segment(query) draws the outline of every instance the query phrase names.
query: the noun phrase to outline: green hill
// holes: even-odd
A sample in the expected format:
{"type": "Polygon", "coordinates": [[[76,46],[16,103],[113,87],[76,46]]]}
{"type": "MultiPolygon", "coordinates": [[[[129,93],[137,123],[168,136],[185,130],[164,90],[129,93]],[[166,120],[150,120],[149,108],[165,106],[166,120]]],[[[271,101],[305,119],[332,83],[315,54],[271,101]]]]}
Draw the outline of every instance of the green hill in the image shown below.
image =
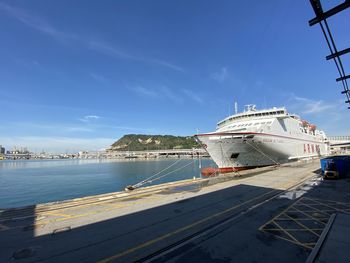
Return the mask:
{"type": "Polygon", "coordinates": [[[124,136],[111,145],[110,151],[133,151],[150,150],[173,149],[185,149],[200,148],[200,147],[193,137],[189,136],[185,137],[181,136],[163,135],[152,135],[132,134],[124,135],[124,136]]]}

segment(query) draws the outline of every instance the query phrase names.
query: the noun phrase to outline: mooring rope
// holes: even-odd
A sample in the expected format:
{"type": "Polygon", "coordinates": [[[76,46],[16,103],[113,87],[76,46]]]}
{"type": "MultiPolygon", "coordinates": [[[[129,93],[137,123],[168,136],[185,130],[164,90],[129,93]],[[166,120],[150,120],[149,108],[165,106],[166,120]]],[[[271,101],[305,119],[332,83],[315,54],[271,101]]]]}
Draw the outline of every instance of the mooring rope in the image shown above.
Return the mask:
{"type": "Polygon", "coordinates": [[[142,185],[147,183],[150,180],[160,174],[177,164],[177,163],[181,161],[181,159],[179,159],[167,167],[163,169],[155,174],[145,179],[140,182],[133,185],[131,185],[135,188],[142,186],[142,185]]]}
{"type": "Polygon", "coordinates": [[[245,142],[249,145],[254,149],[260,153],[268,158],[272,161],[277,165],[280,165],[280,163],[276,162],[276,161],[266,154],[256,146],[255,148],[251,143],[250,143],[247,141],[245,142]]]}
{"type": "Polygon", "coordinates": [[[185,165],[169,172],[156,178],[149,181],[148,182],[148,183],[152,183],[152,182],[160,179],[164,177],[177,171],[181,170],[190,165],[194,163],[197,160],[193,160],[189,163],[188,163],[185,165]]]}
{"type": "MultiPolygon", "coordinates": [[[[133,190],[136,188],[140,187],[145,184],[149,183],[153,183],[152,182],[160,179],[166,176],[182,169],[192,164],[196,161],[195,159],[183,166],[169,172],[165,174],[158,177],[156,177],[175,165],[179,162],[181,161],[181,159],[177,160],[177,161],[165,168],[153,175],[133,185],[130,185],[125,188],[125,190],[133,190]]],[[[195,137],[195,140],[199,146],[203,147],[203,146],[195,137]]]]}

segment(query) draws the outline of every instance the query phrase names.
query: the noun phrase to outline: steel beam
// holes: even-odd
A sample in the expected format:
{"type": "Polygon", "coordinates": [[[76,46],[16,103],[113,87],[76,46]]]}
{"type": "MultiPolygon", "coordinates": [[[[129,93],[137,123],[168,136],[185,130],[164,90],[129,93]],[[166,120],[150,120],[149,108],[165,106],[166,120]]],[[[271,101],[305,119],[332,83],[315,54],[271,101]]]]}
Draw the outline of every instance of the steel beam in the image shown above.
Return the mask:
{"type": "Polygon", "coordinates": [[[350,75],[346,75],[348,76],[341,77],[336,79],[337,82],[347,79],[349,79],[350,77],[350,75]]]}
{"type": "Polygon", "coordinates": [[[312,26],[322,21],[323,20],[328,18],[340,12],[349,7],[350,7],[350,0],[345,0],[345,2],[336,6],[333,8],[325,12],[322,11],[322,7],[320,1],[318,0],[310,0],[312,6],[315,12],[316,15],[317,16],[309,21],[309,26],[312,26]]]}
{"type": "Polygon", "coordinates": [[[321,4],[320,0],[310,0],[310,3],[313,8],[314,11],[316,15],[316,17],[322,15],[323,13],[322,5],[321,4]]]}
{"type": "Polygon", "coordinates": [[[349,90],[345,90],[340,93],[343,94],[350,92],[349,91],[349,90]]]}
{"type": "Polygon", "coordinates": [[[342,50],[327,56],[326,57],[327,60],[334,59],[332,58],[338,57],[345,54],[350,52],[350,48],[348,48],[343,50],[342,50]]]}

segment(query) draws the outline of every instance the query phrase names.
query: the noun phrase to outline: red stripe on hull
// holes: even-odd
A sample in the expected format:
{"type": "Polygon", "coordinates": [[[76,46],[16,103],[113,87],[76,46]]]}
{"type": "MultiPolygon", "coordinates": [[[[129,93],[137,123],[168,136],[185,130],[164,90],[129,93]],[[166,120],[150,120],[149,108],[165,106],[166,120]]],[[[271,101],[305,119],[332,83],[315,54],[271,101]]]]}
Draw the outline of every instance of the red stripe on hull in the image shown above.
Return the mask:
{"type": "Polygon", "coordinates": [[[268,166],[270,165],[265,165],[261,166],[253,166],[235,167],[224,167],[220,168],[206,167],[201,170],[201,174],[206,177],[214,176],[217,174],[221,174],[235,172],[244,170],[253,169],[255,168],[268,166]]]}

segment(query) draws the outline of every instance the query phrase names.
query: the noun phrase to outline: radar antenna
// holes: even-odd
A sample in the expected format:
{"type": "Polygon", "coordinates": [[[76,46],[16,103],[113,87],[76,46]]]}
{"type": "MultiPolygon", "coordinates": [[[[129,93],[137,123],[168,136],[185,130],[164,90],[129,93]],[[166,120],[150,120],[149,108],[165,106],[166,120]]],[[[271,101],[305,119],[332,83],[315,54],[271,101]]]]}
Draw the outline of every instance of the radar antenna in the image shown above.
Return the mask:
{"type": "Polygon", "coordinates": [[[249,112],[252,111],[256,111],[256,105],[252,104],[247,104],[249,105],[245,105],[245,111],[249,112]]]}

